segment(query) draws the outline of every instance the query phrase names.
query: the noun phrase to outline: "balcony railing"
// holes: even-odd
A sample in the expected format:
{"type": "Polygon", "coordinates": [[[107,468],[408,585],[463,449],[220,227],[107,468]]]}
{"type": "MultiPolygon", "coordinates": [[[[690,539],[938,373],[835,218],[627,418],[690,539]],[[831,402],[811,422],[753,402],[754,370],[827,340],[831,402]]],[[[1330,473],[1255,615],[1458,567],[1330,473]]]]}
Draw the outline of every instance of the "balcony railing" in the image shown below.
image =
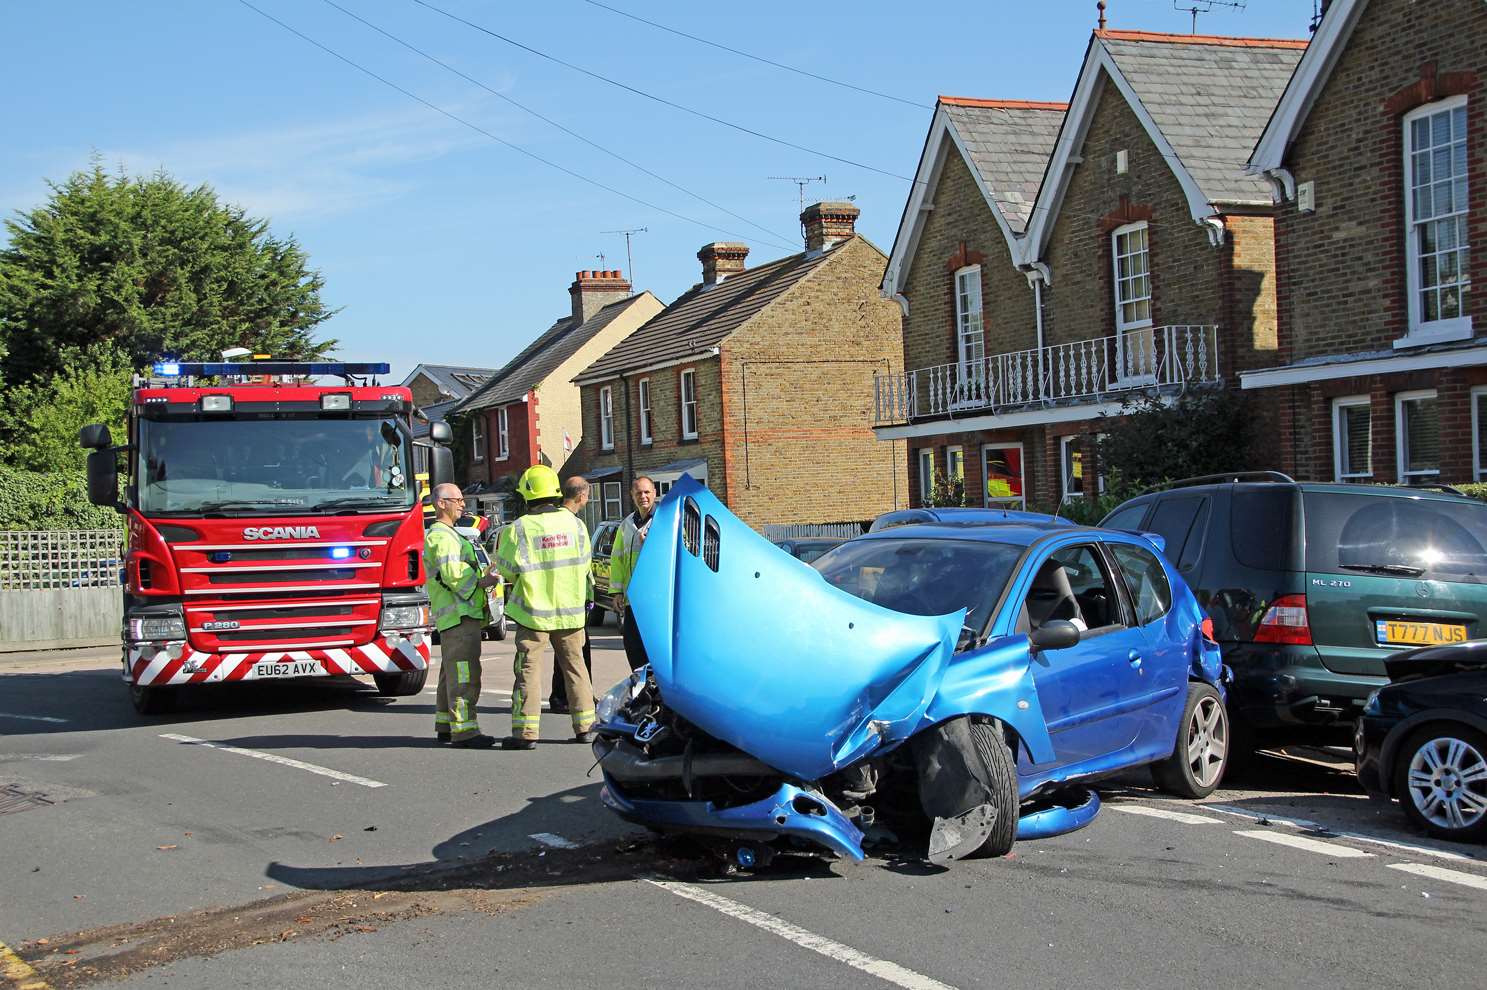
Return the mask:
{"type": "Polygon", "coordinates": [[[997,354],[976,361],[935,366],[901,373],[874,376],[874,417],[877,426],[973,413],[981,415],[1037,404],[1062,404],[1105,397],[1129,391],[1219,382],[1218,327],[1211,325],[1172,325],[1128,331],[1117,335],[997,354]]]}

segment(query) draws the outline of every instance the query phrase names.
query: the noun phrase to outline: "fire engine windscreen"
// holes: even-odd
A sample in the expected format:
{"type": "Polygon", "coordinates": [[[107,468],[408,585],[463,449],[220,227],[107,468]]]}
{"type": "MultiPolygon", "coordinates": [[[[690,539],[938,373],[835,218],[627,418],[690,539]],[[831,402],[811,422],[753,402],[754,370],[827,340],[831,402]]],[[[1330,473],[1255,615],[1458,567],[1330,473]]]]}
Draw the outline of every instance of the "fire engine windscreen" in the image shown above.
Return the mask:
{"type": "Polygon", "coordinates": [[[382,418],[328,419],[280,416],[258,419],[140,419],[134,479],[138,509],[145,514],[197,514],[220,511],[297,515],[319,512],[394,511],[412,506],[415,497],[408,437],[395,420],[382,418]]]}

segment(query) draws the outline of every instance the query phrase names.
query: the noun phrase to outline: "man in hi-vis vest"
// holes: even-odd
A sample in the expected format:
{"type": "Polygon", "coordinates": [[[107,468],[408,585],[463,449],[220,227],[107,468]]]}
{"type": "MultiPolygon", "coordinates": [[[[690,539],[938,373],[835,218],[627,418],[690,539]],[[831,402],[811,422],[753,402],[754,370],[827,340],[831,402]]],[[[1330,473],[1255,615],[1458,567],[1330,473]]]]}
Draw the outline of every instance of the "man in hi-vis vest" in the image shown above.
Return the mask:
{"type": "Polygon", "coordinates": [[[463,748],[489,748],[495,744],[494,738],[479,733],[476,712],[480,694],[482,633],[489,619],[486,589],[500,581],[494,574],[482,574],[473,547],[453,526],[463,512],[465,499],[456,484],[439,484],[432,494],[437,518],[426,534],[424,553],[426,587],[433,619],[440,636],[440,671],[436,702],[436,734],[439,740],[463,748]]]}
{"type": "Polygon", "coordinates": [[[511,736],[503,741],[504,750],[532,750],[539,736],[544,681],[542,667],[544,647],[550,640],[558,669],[562,672],[575,739],[586,744],[593,742],[595,717],[591,682],[582,657],[588,605],[593,596],[590,537],[582,521],[563,507],[558,475],[549,466],[536,465],[524,471],[516,488],[526,501],[528,511],[502,531],[496,553],[496,566],[508,583],[506,614],[516,624],[511,736]]]}

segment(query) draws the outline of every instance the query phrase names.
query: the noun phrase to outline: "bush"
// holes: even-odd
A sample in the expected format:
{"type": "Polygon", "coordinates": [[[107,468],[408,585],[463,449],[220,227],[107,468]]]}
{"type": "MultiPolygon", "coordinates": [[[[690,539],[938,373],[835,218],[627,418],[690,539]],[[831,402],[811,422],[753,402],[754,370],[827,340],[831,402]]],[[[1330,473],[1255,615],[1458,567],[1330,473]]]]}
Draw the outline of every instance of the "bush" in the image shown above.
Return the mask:
{"type": "Polygon", "coordinates": [[[1148,487],[1131,483],[1118,469],[1112,468],[1107,472],[1104,492],[1069,498],[1058,507],[1057,515],[1082,525],[1097,526],[1102,519],[1122,503],[1146,491],[1148,487]]]}
{"type": "Polygon", "coordinates": [[[1463,483],[1454,486],[1465,495],[1481,500],[1487,501],[1487,483],[1463,483]]]}
{"type": "Polygon", "coordinates": [[[964,476],[949,476],[942,472],[937,471],[934,476],[929,496],[929,507],[961,507],[969,505],[964,476]]]}
{"type": "Polygon", "coordinates": [[[1100,462],[1138,486],[1153,485],[1165,479],[1182,478],[1253,469],[1251,449],[1255,435],[1255,414],[1245,396],[1224,390],[1187,390],[1168,405],[1160,396],[1145,394],[1123,400],[1121,412],[1101,419],[1100,462]]]}
{"type": "Polygon", "coordinates": [[[81,471],[38,473],[0,465],[0,530],[95,529],[114,529],[122,527],[122,517],[112,509],[92,505],[88,500],[85,474],[81,471]]]}

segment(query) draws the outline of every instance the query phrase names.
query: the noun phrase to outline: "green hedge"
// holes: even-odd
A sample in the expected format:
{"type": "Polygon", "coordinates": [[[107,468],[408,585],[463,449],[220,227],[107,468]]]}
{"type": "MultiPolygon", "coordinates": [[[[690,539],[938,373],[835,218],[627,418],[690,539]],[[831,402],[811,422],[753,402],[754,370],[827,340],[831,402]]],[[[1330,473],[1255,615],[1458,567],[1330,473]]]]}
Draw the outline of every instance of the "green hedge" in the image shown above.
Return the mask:
{"type": "Polygon", "coordinates": [[[122,516],[111,509],[95,506],[88,501],[84,472],[37,473],[0,465],[0,530],[93,529],[121,528],[122,516]]]}
{"type": "Polygon", "coordinates": [[[1454,486],[1465,495],[1482,500],[1487,501],[1487,483],[1463,483],[1454,486]]]}

